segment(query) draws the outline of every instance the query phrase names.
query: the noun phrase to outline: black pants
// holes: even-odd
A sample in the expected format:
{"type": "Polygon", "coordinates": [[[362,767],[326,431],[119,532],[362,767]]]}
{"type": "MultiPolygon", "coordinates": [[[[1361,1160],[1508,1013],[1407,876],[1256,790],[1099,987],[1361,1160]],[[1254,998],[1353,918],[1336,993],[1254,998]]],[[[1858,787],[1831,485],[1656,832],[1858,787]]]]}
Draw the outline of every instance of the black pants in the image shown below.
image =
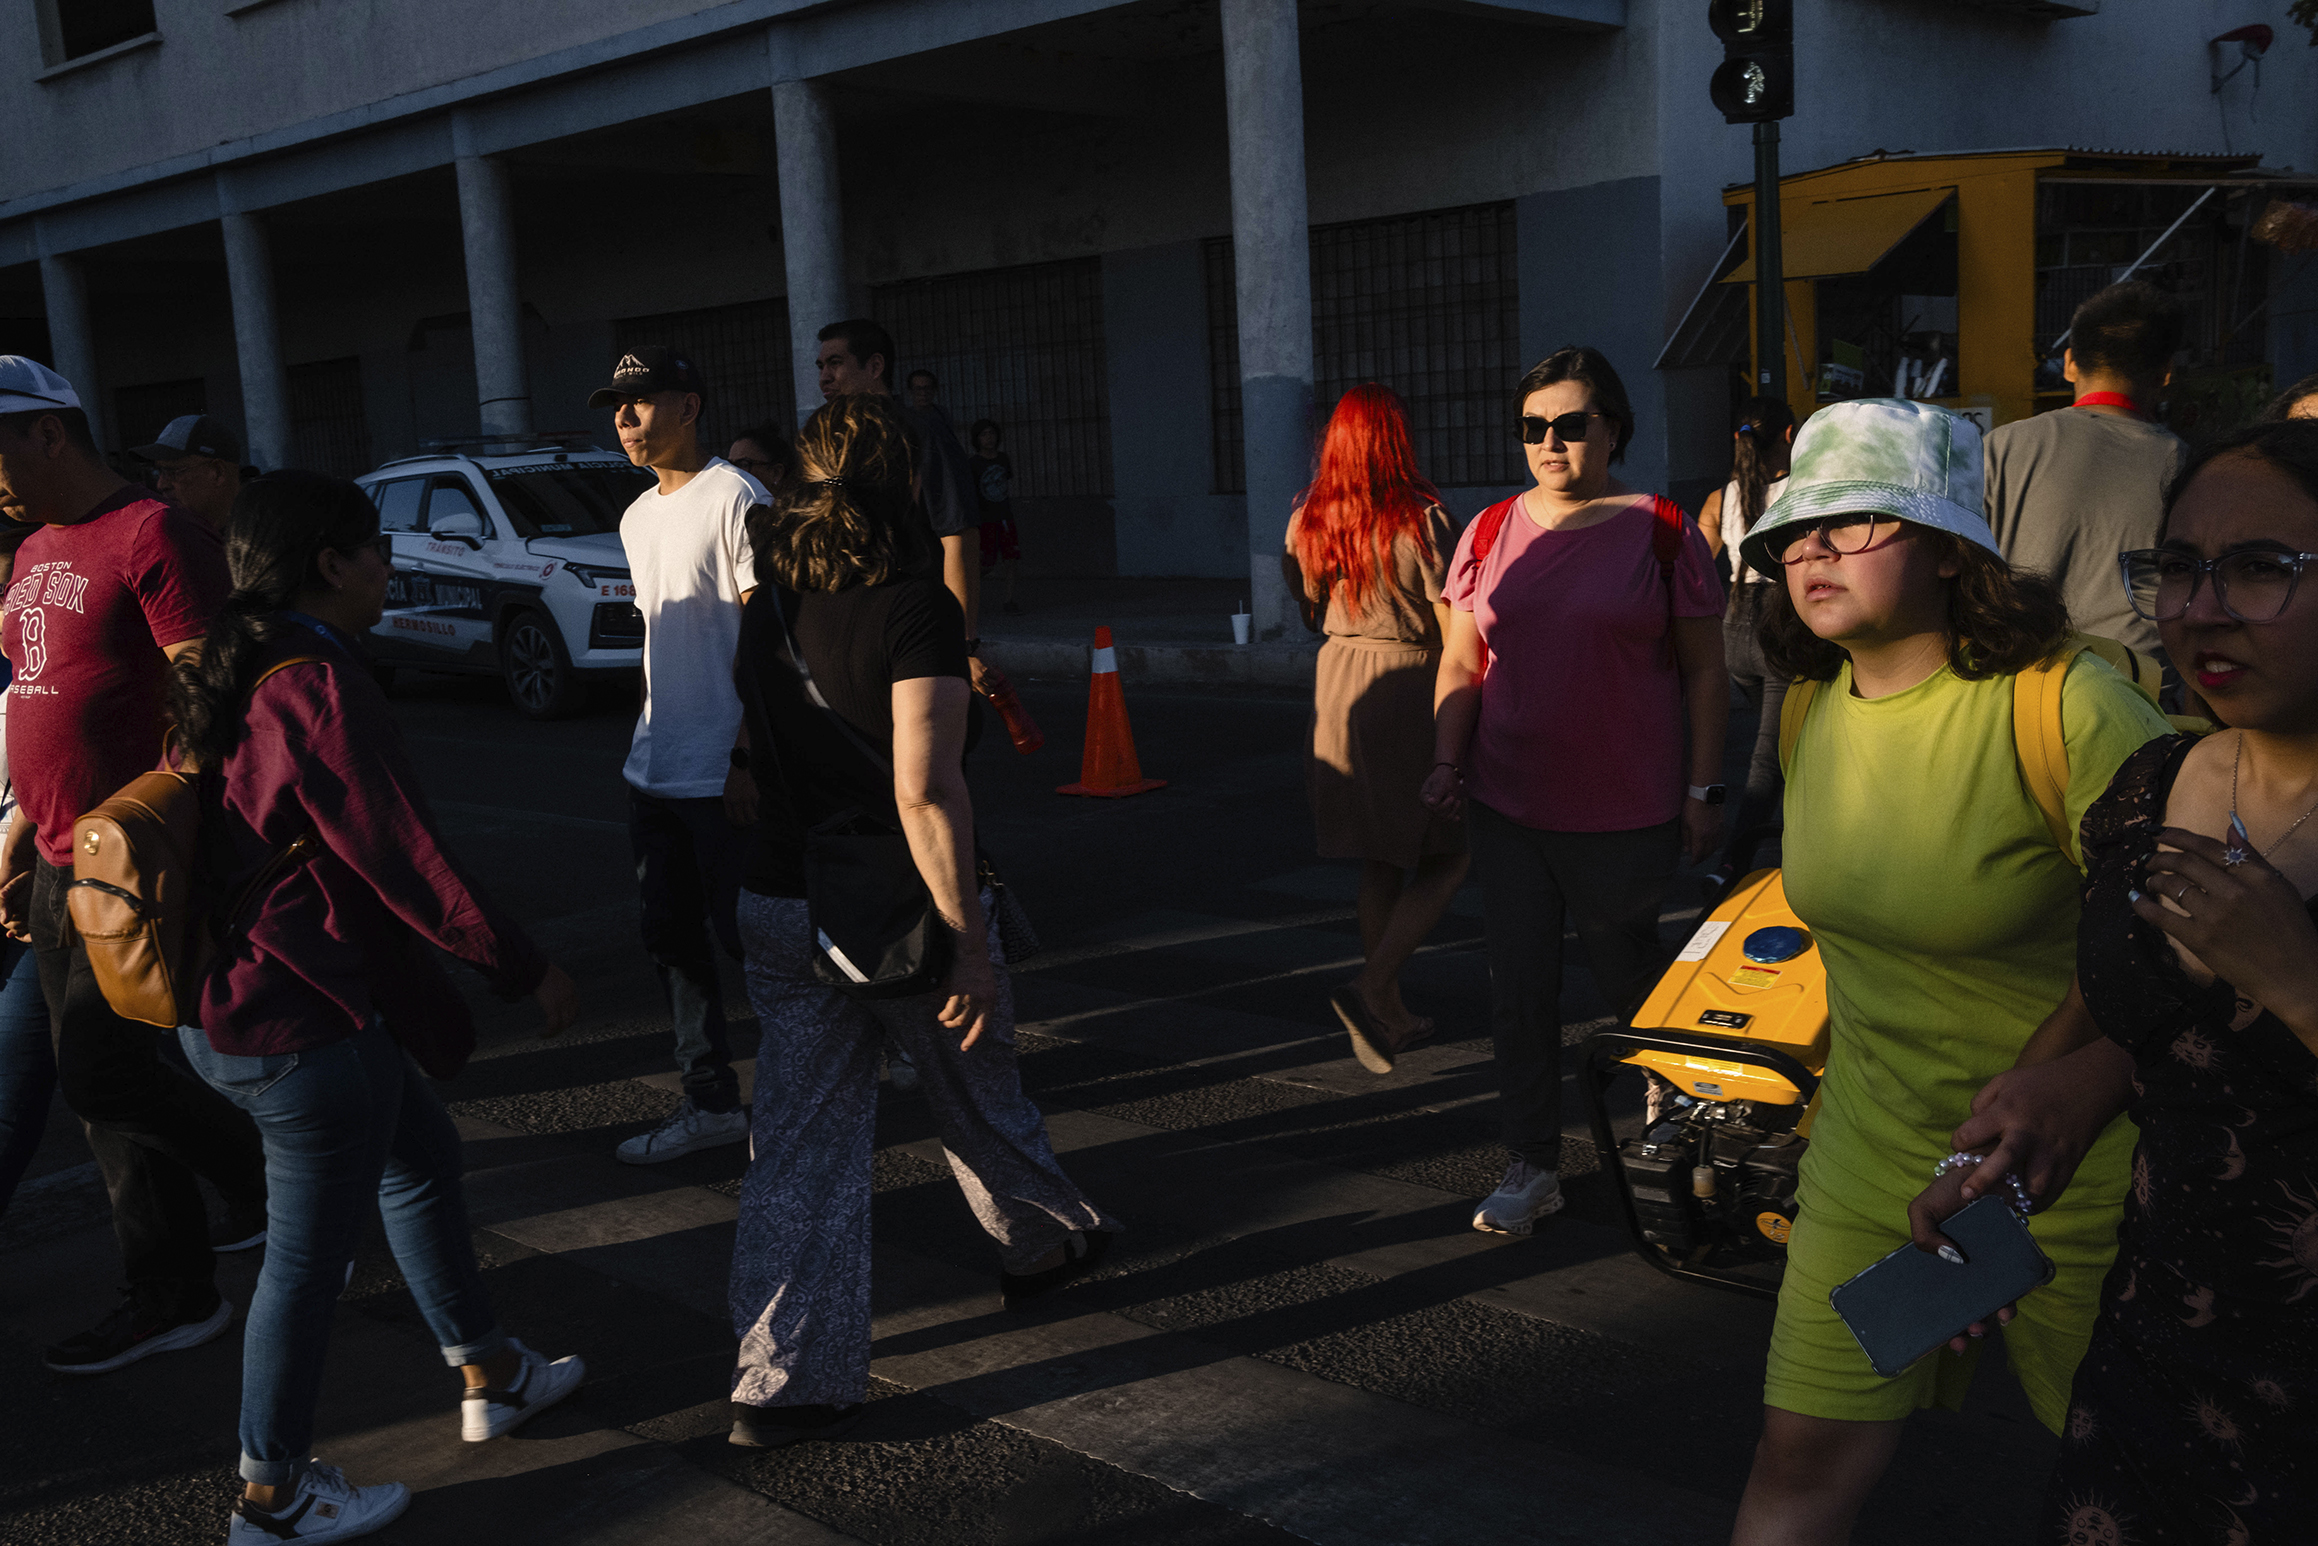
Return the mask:
{"type": "Polygon", "coordinates": [[[702,1112],[731,1112],[739,1107],[738,1080],[733,1070],[715,951],[720,946],[737,962],[741,957],[736,918],[740,858],[749,834],[730,826],[719,797],[664,799],[629,786],[631,843],[641,893],[643,942],[669,1002],[683,1093],[702,1112]]]}
{"type": "Polygon", "coordinates": [[[173,1033],[124,1019],[106,1003],[64,905],[70,871],[37,859],[32,884],[30,928],[52,1027],[59,1085],[68,1107],[81,1119],[111,1200],[113,1220],[129,1287],[143,1305],[170,1316],[205,1314],[214,1301],[214,1260],[205,1205],[194,1178],[205,1175],[231,1204],[257,1207],[265,1197],[263,1152],[257,1130],[249,1117],[163,1055],[173,1033]]]}
{"type": "Polygon", "coordinates": [[[1613,1013],[1622,1017],[1666,962],[1657,917],[1680,843],[1678,822],[1629,831],[1565,832],[1528,828],[1473,800],[1468,806],[1472,852],[1482,891],[1503,1141],[1507,1148],[1541,1168],[1558,1170],[1562,1127],[1561,1089],[1563,946],[1565,922],[1575,927],[1601,995],[1613,1013]]]}

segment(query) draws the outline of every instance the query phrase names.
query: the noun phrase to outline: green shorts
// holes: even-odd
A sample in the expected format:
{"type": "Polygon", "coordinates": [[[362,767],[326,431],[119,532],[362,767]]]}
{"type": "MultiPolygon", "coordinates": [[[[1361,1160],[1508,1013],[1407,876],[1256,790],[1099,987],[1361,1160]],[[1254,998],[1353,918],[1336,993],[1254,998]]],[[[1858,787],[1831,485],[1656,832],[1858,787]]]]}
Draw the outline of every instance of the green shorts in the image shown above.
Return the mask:
{"type": "MultiPolygon", "coordinates": [[[[1921,1407],[1960,1407],[1983,1348],[1977,1344],[1961,1356],[1937,1349],[1894,1379],[1880,1377],[1828,1300],[1830,1291],[1910,1239],[1905,1209],[1914,1196],[1875,1188],[1837,1154],[1824,1154],[1815,1146],[1804,1162],[1798,1218],[1788,1243],[1788,1260],[1769,1351],[1765,1405],[1809,1416],[1856,1421],[1900,1420],[1921,1407]]],[[[2090,1340],[2103,1281],[2115,1254],[2118,1221],[2136,1133],[2128,1119],[2118,1118],[2087,1155],[2062,1203],[2032,1219],[2032,1234],[2057,1267],[2053,1282],[2024,1296],[2001,1342],[2039,1420],[2058,1434],[2065,1420],[2074,1372],[2090,1340]]]]}

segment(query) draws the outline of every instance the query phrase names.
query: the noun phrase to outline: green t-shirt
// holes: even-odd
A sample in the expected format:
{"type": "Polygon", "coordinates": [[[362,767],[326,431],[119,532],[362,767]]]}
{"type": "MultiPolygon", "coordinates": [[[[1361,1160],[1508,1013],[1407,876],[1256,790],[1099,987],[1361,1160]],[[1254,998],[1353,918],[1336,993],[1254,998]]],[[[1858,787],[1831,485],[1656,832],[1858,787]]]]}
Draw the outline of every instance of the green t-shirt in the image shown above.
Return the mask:
{"type": "MultiPolygon", "coordinates": [[[[1910,689],[1871,701],[1853,695],[1849,666],[1816,693],[1788,766],[1784,847],[1786,895],[1822,950],[1828,978],[1832,1044],[1807,1164],[1817,1185],[1845,1187],[1843,1176],[1888,1195],[1912,1198],[1926,1183],[1979,1088],[2014,1063],[2026,1039],[2064,997],[2074,971],[2080,873],[2056,845],[2018,765],[2010,676],[1967,682],[1945,667],[1910,689]]],[[[2171,728],[2149,701],[2098,658],[2080,654],[2063,681],[2062,704],[2072,830],[2130,752],[2171,728]]],[[[2122,1164],[2129,1127],[2104,1140],[2110,1163],[2122,1164]]]]}

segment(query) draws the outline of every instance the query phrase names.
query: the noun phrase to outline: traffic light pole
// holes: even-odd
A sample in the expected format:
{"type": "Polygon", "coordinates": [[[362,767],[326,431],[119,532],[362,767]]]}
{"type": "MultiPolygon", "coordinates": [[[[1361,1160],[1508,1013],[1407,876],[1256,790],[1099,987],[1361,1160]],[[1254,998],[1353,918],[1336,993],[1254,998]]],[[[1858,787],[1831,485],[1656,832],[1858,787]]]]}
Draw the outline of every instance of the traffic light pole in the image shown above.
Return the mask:
{"type": "Polygon", "coordinates": [[[1773,120],[1753,124],[1755,156],[1754,252],[1757,287],[1757,394],[1782,401],[1787,400],[1784,327],[1785,308],[1780,216],[1779,123],[1773,120]]]}

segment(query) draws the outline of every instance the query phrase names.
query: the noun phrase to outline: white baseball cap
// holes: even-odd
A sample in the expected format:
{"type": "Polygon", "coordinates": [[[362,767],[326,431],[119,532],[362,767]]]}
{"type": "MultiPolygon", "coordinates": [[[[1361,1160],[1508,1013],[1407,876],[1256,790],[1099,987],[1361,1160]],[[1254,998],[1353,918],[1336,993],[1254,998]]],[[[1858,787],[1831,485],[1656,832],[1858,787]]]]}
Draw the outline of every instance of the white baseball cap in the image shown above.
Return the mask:
{"type": "Polygon", "coordinates": [[[15,355],[0,355],[0,414],[82,407],[81,399],[69,381],[56,372],[26,357],[15,355]]]}

